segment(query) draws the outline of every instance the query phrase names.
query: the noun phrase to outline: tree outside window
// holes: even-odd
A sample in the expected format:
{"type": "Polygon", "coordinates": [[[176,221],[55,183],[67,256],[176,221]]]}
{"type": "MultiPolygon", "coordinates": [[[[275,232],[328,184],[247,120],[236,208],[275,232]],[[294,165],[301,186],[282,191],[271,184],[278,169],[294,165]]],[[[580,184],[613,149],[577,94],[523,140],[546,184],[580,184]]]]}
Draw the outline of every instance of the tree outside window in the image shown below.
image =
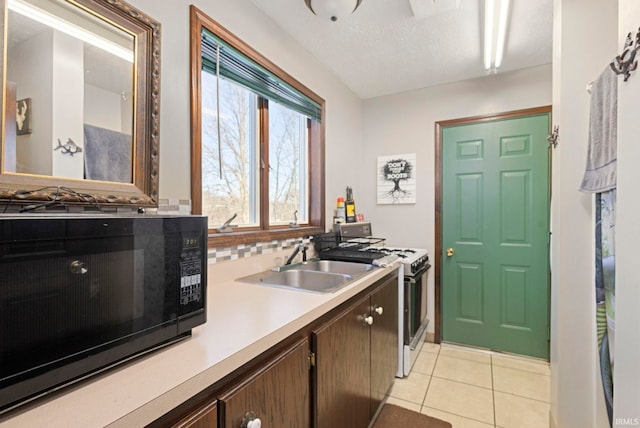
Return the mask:
{"type": "Polygon", "coordinates": [[[191,94],[192,138],[192,213],[207,215],[209,220],[209,246],[223,246],[301,237],[323,232],[325,219],[324,193],[324,100],[195,7],[191,6],[191,94]],[[217,229],[234,215],[231,232],[222,232],[217,229]]]}

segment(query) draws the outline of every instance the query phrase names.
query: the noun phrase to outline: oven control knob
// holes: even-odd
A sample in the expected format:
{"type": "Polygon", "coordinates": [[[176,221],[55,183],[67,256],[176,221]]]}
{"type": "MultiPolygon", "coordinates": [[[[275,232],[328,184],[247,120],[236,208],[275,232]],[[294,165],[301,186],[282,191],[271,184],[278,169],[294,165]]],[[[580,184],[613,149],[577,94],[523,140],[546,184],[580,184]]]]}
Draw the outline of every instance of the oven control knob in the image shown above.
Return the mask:
{"type": "Polygon", "coordinates": [[[378,315],[382,315],[383,313],[383,307],[381,306],[377,306],[374,308],[374,312],[378,314],[378,315]]]}
{"type": "Polygon", "coordinates": [[[365,324],[370,326],[373,325],[374,321],[373,317],[370,315],[364,315],[363,319],[364,323],[365,324]]]}

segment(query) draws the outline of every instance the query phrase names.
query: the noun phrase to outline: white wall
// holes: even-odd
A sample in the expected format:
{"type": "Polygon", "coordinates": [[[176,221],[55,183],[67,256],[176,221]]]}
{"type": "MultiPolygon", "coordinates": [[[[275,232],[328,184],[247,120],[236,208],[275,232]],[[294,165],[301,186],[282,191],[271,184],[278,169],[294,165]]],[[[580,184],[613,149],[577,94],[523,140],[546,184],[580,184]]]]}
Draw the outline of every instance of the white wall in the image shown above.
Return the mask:
{"type": "Polygon", "coordinates": [[[584,172],[587,149],[589,98],[586,88],[588,83],[595,80],[616,54],[617,14],[616,3],[609,0],[554,0],[553,107],[553,123],[560,126],[560,136],[558,148],[554,150],[553,167],[552,208],[551,367],[551,406],[552,426],[560,428],[569,427],[607,427],[606,413],[597,366],[596,355],[594,270],[594,241],[593,196],[578,191],[584,172]]]}
{"type": "Polygon", "coordinates": [[[84,61],[77,59],[82,59],[84,54],[83,42],[62,32],[54,31],[52,41],[53,45],[52,114],[52,138],[50,142],[49,150],[53,151],[52,164],[52,176],[59,177],[82,179],[84,175],[84,153],[80,152],[75,154],[65,153],[60,149],[56,149],[59,144],[65,145],[72,141],[80,147],[84,146],[83,138],[84,104],[84,61]]]}
{"type": "Polygon", "coordinates": [[[17,165],[16,171],[22,173],[48,175],[71,178],[83,178],[83,152],[74,155],[64,154],[59,150],[54,151],[58,138],[64,146],[69,138],[82,147],[83,87],[84,78],[82,64],[68,58],[83,58],[82,41],[57,31],[46,30],[29,38],[10,49],[7,74],[7,79],[16,83],[16,99],[32,98],[31,133],[16,137],[17,165]]]}
{"type": "Polygon", "coordinates": [[[193,4],[236,35],[274,63],[326,100],[326,165],[332,166],[326,168],[327,222],[331,220],[335,203],[334,195],[343,194],[346,184],[355,185],[358,170],[352,161],[360,158],[362,135],[362,103],[334,74],[321,64],[248,0],[193,0],[189,2],[162,2],[155,0],[132,0],[128,2],[162,23],[161,81],[160,178],[159,194],[161,198],[190,199],[190,142],[189,3],[193,4]]]}
{"type": "MultiPolygon", "coordinates": [[[[640,353],[640,336],[638,332],[640,324],[640,285],[636,268],[638,264],[638,237],[640,237],[640,202],[638,184],[640,180],[640,171],[637,164],[640,159],[640,146],[638,139],[640,132],[640,74],[636,70],[626,82],[619,78],[618,131],[618,173],[616,241],[616,330],[614,392],[614,421],[618,418],[616,426],[640,425],[640,365],[638,361],[640,353]]],[[[636,0],[619,0],[619,31],[617,47],[620,51],[628,32],[637,31],[640,20],[640,3],[636,0]]]]}
{"type": "MultiPolygon", "coordinates": [[[[433,255],[435,243],[434,193],[435,189],[435,122],[440,121],[542,106],[551,104],[552,99],[551,78],[551,65],[545,65],[509,73],[501,73],[481,78],[366,100],[364,104],[364,155],[356,161],[360,176],[359,185],[354,187],[357,210],[365,214],[365,218],[372,223],[373,235],[387,238],[388,245],[425,248],[433,255]],[[376,160],[379,155],[416,153],[417,203],[410,205],[376,205],[376,160]]],[[[429,333],[434,333],[434,315],[433,272],[429,275],[428,316],[431,321],[428,328],[429,333]]]]}
{"type": "Polygon", "coordinates": [[[123,119],[122,109],[123,105],[121,94],[108,91],[92,85],[84,84],[84,123],[115,131],[124,132],[128,134],[133,133],[129,122],[127,129],[123,129],[122,119],[123,119]]]}
{"type": "Polygon", "coordinates": [[[16,156],[17,166],[16,171],[20,173],[51,175],[52,171],[52,131],[53,103],[52,96],[53,74],[52,68],[53,60],[53,47],[52,43],[53,31],[44,31],[16,45],[12,46],[9,50],[7,64],[7,79],[16,83],[16,99],[32,98],[32,133],[16,136],[16,156]]]}

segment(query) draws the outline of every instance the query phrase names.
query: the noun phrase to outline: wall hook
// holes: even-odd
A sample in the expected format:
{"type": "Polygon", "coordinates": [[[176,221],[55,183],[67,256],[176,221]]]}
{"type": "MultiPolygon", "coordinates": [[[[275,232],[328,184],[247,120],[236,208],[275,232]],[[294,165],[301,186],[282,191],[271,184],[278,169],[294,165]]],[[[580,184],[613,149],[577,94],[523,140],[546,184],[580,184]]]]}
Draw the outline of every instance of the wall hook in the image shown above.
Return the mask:
{"type": "Polygon", "coordinates": [[[60,138],[57,139],[58,145],[52,150],[60,150],[60,153],[64,154],[68,154],[73,157],[74,154],[82,152],[82,147],[78,146],[71,138],[68,138],[66,143],[62,144],[60,138]]]}
{"type": "Polygon", "coordinates": [[[557,124],[554,128],[552,133],[548,135],[547,140],[550,146],[553,146],[553,148],[556,148],[558,144],[559,132],[559,127],[557,124]]]}
{"type": "Polygon", "coordinates": [[[630,76],[630,73],[636,69],[638,64],[635,58],[637,52],[640,47],[640,30],[636,32],[635,43],[632,36],[632,32],[628,33],[624,46],[623,51],[620,55],[616,56],[610,64],[610,66],[616,74],[620,75],[620,74],[624,75],[624,81],[626,82],[630,76]]]}

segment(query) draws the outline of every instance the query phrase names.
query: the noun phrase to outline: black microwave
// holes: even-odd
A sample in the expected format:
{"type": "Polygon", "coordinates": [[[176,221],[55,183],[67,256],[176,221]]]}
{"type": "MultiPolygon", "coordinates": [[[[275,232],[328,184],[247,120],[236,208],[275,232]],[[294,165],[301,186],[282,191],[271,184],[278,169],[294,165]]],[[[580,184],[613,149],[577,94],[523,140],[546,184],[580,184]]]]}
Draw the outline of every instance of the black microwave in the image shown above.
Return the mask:
{"type": "Polygon", "coordinates": [[[206,322],[207,244],[207,218],[202,216],[120,215],[52,215],[29,214],[25,215],[0,215],[0,412],[5,412],[18,405],[135,356],[190,336],[192,328],[206,322]]]}

